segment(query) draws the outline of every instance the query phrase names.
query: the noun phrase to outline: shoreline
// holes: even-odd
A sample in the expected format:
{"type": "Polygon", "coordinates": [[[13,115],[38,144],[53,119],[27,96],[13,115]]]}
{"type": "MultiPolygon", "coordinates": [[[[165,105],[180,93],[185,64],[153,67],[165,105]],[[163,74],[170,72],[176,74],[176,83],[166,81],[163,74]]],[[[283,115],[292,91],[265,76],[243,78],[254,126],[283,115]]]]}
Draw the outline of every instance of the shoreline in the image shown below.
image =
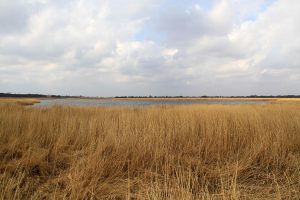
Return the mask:
{"type": "Polygon", "coordinates": [[[128,101],[200,101],[198,100],[207,101],[258,101],[275,102],[300,102],[300,98],[238,98],[240,97],[235,98],[231,98],[227,97],[223,98],[199,98],[195,97],[187,98],[182,97],[182,98],[173,97],[167,98],[146,98],[148,97],[142,98],[84,98],[86,97],[80,98],[55,98],[51,97],[47,98],[42,97],[42,98],[20,97],[0,97],[0,103],[11,103],[21,105],[25,105],[25,106],[37,104],[44,100],[66,99],[90,100],[110,100],[115,101],[113,100],[128,101]]]}

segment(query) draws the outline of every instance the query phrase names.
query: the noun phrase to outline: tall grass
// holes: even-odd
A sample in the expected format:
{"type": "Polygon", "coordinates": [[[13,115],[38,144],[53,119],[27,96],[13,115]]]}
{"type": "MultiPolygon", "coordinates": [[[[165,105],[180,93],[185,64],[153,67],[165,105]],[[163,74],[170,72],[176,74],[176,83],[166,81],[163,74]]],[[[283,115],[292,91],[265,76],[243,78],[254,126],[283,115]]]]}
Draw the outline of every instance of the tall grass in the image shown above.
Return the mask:
{"type": "Polygon", "coordinates": [[[234,106],[214,105],[184,106],[163,106],[139,108],[97,107],[66,107],[58,106],[46,108],[33,108],[14,105],[0,105],[0,199],[167,199],[300,199],[300,104],[267,104],[265,105],[238,105],[234,106]]]}
{"type": "Polygon", "coordinates": [[[6,103],[14,104],[25,105],[25,106],[28,105],[32,105],[36,103],[39,103],[40,101],[40,100],[33,98],[14,98],[6,97],[2,97],[1,96],[0,101],[1,104],[6,103]]]}

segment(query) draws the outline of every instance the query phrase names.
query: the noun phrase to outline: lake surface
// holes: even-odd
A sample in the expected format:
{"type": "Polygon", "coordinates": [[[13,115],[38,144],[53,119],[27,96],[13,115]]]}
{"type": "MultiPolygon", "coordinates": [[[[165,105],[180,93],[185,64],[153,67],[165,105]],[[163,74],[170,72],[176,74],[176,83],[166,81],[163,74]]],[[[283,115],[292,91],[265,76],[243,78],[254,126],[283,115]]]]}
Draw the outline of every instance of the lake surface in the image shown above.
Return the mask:
{"type": "Polygon", "coordinates": [[[143,100],[128,100],[108,99],[49,99],[45,100],[41,100],[41,102],[34,105],[35,106],[44,106],[61,105],[84,106],[141,106],[164,105],[179,105],[202,104],[220,104],[227,105],[248,104],[262,104],[268,101],[263,100],[212,100],[194,99],[190,99],[174,100],[170,99],[154,100],[149,99],[143,100]]]}

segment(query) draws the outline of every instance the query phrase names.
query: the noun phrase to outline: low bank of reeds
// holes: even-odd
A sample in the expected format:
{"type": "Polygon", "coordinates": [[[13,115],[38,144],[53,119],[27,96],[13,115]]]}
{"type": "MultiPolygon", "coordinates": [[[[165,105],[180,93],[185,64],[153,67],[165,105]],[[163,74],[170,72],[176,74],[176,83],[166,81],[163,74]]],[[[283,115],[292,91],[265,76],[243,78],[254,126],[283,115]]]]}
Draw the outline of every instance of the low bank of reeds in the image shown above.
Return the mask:
{"type": "Polygon", "coordinates": [[[165,106],[137,108],[99,107],[66,107],[58,106],[46,108],[33,108],[7,104],[0,106],[0,199],[167,199],[300,199],[300,104],[231,105],[165,106]]]}
{"type": "Polygon", "coordinates": [[[13,104],[26,105],[24,106],[28,105],[32,105],[40,102],[40,100],[32,98],[11,98],[1,97],[0,99],[0,103],[8,103],[13,104]]]}

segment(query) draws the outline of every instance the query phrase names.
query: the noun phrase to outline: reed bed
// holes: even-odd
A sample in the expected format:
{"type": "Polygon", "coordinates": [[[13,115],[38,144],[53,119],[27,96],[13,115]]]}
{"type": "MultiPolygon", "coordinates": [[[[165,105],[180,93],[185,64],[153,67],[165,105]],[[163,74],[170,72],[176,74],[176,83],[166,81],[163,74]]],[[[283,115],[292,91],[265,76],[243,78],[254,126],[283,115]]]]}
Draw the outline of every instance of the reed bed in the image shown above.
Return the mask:
{"type": "Polygon", "coordinates": [[[59,106],[39,108],[25,107],[9,104],[0,104],[0,199],[171,199],[279,199],[300,199],[300,104],[275,104],[260,105],[229,105],[160,106],[137,108],[107,107],[75,107],[59,106]]]}
{"type": "Polygon", "coordinates": [[[26,106],[27,105],[32,105],[40,102],[40,100],[39,99],[31,98],[11,98],[1,97],[0,99],[0,103],[10,103],[22,105],[26,106]]]}

